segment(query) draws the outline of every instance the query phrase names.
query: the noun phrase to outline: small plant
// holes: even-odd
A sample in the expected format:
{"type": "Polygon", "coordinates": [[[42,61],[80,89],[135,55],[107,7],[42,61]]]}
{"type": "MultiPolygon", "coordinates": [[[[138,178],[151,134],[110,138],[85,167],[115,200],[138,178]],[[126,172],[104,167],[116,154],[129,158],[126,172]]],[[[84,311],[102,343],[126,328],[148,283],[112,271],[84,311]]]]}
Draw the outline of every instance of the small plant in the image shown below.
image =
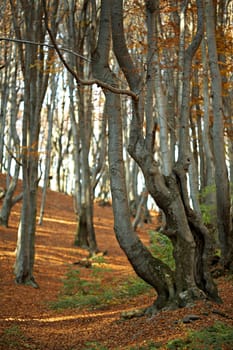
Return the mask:
{"type": "Polygon", "coordinates": [[[116,292],[119,298],[126,298],[135,297],[138,295],[147,293],[152,290],[152,287],[145,282],[141,279],[137,277],[131,277],[119,285],[118,291],[117,289],[116,292]]]}
{"type": "Polygon", "coordinates": [[[79,270],[70,268],[68,268],[68,270],[66,274],[66,277],[62,280],[63,284],[63,287],[62,294],[67,295],[73,295],[77,293],[78,291],[83,290],[84,286],[83,287],[83,282],[80,277],[80,273],[79,270]]]}
{"type": "Polygon", "coordinates": [[[90,274],[88,278],[82,278],[79,271],[72,266],[68,268],[68,271],[63,281],[63,287],[57,301],[50,303],[50,307],[54,309],[77,308],[87,307],[92,308],[96,308],[105,306],[111,303],[115,304],[124,298],[134,297],[141,294],[151,291],[151,287],[138,277],[132,277],[122,282],[116,283],[115,289],[108,283],[104,283],[105,274],[109,272],[109,269],[106,269],[105,266],[101,266],[93,264],[90,270],[90,274]]]}
{"type": "Polygon", "coordinates": [[[216,209],[214,205],[208,205],[204,203],[201,203],[200,206],[200,208],[203,220],[206,226],[207,225],[211,225],[213,221],[213,213],[215,209],[216,209]]]}
{"type": "Polygon", "coordinates": [[[84,350],[108,350],[108,348],[104,346],[103,347],[100,343],[96,342],[86,342],[85,347],[81,349],[84,350]]]}
{"type": "Polygon", "coordinates": [[[151,244],[150,245],[150,249],[153,255],[157,258],[161,260],[165,263],[173,270],[175,269],[175,263],[173,255],[173,246],[169,238],[163,234],[159,232],[155,231],[156,232],[153,231],[149,232],[151,244]]]}
{"type": "MultiPolygon", "coordinates": [[[[98,267],[93,267],[90,269],[91,273],[89,278],[80,278],[80,270],[74,269],[72,265],[71,267],[69,267],[65,277],[63,280],[63,287],[57,301],[50,303],[51,308],[56,309],[73,308],[86,307],[84,306],[94,307],[98,306],[102,302],[105,297],[107,298],[101,285],[102,278],[103,268],[101,269],[98,267]]],[[[110,291],[108,291],[108,298],[112,297],[110,291]]]]}
{"type": "Polygon", "coordinates": [[[95,255],[91,258],[92,262],[93,262],[97,264],[104,264],[106,263],[105,259],[103,255],[95,255]]]}
{"type": "Polygon", "coordinates": [[[225,349],[232,349],[233,343],[233,328],[221,322],[216,322],[214,325],[203,329],[199,331],[194,331],[189,333],[188,337],[184,339],[177,339],[172,341],[168,343],[166,349],[172,350],[179,349],[195,350],[204,349],[220,350],[224,348],[225,349]]]}
{"type": "Polygon", "coordinates": [[[22,331],[18,325],[12,325],[12,326],[4,330],[3,333],[0,338],[0,348],[9,349],[18,349],[16,350],[24,349],[28,349],[35,350],[35,345],[31,344],[29,339],[24,335],[22,331]]]}
{"type": "Polygon", "coordinates": [[[150,342],[144,345],[141,345],[130,347],[129,350],[157,350],[161,348],[161,344],[160,343],[156,343],[152,341],[153,342],[150,342]]]}

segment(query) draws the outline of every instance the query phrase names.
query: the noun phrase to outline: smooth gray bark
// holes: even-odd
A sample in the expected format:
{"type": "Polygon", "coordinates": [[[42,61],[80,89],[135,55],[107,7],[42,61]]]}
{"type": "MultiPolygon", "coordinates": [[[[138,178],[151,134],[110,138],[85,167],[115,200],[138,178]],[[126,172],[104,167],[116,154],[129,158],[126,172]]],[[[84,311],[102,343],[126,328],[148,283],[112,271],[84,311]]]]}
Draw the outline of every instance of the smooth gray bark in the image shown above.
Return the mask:
{"type": "MultiPolygon", "coordinates": [[[[197,33],[192,42],[185,52],[184,59],[184,75],[182,80],[184,85],[182,91],[180,145],[183,149],[180,148],[179,157],[179,162],[170,175],[165,177],[161,174],[159,165],[155,162],[151,144],[147,143],[143,136],[143,118],[141,104],[143,100],[139,96],[139,101],[133,101],[133,116],[131,127],[130,143],[128,149],[131,155],[137,162],[141,168],[145,177],[147,189],[156,202],[163,210],[166,216],[167,222],[167,228],[164,233],[172,240],[174,247],[174,252],[176,263],[175,281],[176,289],[176,300],[178,304],[187,303],[193,299],[201,297],[203,292],[216,300],[218,299],[217,292],[208,269],[208,259],[211,248],[208,232],[197,215],[189,206],[186,179],[186,172],[190,161],[187,153],[189,105],[189,93],[190,89],[189,85],[191,64],[193,55],[198,47],[202,36],[202,15],[200,2],[198,2],[199,10],[199,24],[197,33]],[[196,261],[201,262],[196,267],[196,261]],[[180,300],[185,295],[184,300],[180,300]]],[[[136,74],[130,74],[133,69],[133,63],[125,45],[122,15],[122,4],[118,1],[114,1],[112,15],[112,29],[114,51],[119,63],[132,91],[137,92],[141,90],[140,77],[136,74]]],[[[156,11],[156,2],[150,1],[148,5],[148,11],[156,11]]]]}
{"type": "Polygon", "coordinates": [[[47,104],[47,111],[48,131],[46,147],[46,152],[45,167],[43,181],[42,197],[41,202],[40,209],[39,222],[38,220],[39,225],[43,225],[43,219],[45,208],[46,203],[47,189],[49,184],[49,180],[51,163],[52,140],[53,123],[53,119],[55,108],[56,100],[57,82],[55,78],[51,79],[51,96],[50,103],[47,104]]]}
{"type": "MultiPolygon", "coordinates": [[[[134,232],[131,224],[125,180],[125,173],[122,149],[122,120],[120,106],[120,96],[107,91],[105,91],[106,101],[106,109],[108,117],[109,135],[109,165],[111,186],[112,200],[114,216],[114,227],[116,235],[120,245],[125,252],[128,258],[138,275],[155,287],[158,293],[158,297],[156,301],[156,307],[160,308],[164,307],[168,299],[172,298],[174,293],[173,286],[173,280],[172,273],[166,265],[158,264],[158,262],[145,247],[134,232]]],[[[110,31],[111,29],[109,1],[103,0],[101,4],[101,13],[99,39],[95,55],[99,59],[95,59],[93,67],[93,72],[98,79],[103,79],[108,83],[116,86],[117,83],[114,76],[111,72],[108,66],[108,59],[110,44],[110,31]]]]}
{"type": "MultiPolygon", "coordinates": [[[[91,255],[98,251],[93,220],[93,214],[94,186],[98,172],[94,174],[89,163],[91,148],[91,139],[93,135],[93,122],[92,118],[93,114],[92,101],[92,87],[86,86],[81,89],[79,87],[74,95],[73,91],[75,84],[74,77],[69,76],[70,106],[73,139],[75,148],[74,152],[75,162],[75,174],[76,182],[74,195],[77,219],[77,228],[75,236],[75,245],[88,249],[91,255]]],[[[79,52],[84,54],[86,50],[90,52],[89,48],[90,42],[94,39],[90,37],[88,19],[92,11],[89,7],[87,2],[84,2],[79,13],[75,1],[67,2],[67,8],[69,15],[66,22],[68,35],[68,39],[69,46],[73,49],[78,46],[79,52]],[[79,15],[79,20],[83,25],[76,24],[75,17],[79,15]]],[[[71,66],[76,68],[82,78],[86,75],[89,75],[90,66],[84,67],[82,60],[76,60],[71,56],[67,61],[71,66]]]]}
{"type": "MultiPolygon", "coordinates": [[[[38,169],[38,147],[40,127],[40,114],[44,98],[48,84],[49,74],[44,74],[44,71],[49,71],[52,54],[50,50],[45,60],[44,47],[39,47],[38,51],[31,45],[25,45],[25,50],[19,43],[19,49],[21,60],[21,67],[24,79],[24,94],[23,99],[24,105],[22,127],[22,156],[23,178],[23,198],[16,250],[15,277],[16,283],[23,284],[29,284],[37,288],[38,286],[34,279],[33,272],[35,253],[36,215],[37,211],[38,169]],[[37,68],[40,63],[40,69],[37,68]]],[[[19,39],[23,36],[30,41],[44,41],[45,33],[42,4],[42,1],[33,1],[29,2],[22,0],[16,4],[11,1],[11,8],[13,15],[16,35],[19,39]],[[21,28],[18,22],[21,14],[25,25],[21,28]]],[[[53,5],[54,16],[51,25],[55,31],[56,26],[55,19],[56,18],[57,2],[53,0],[53,5]]]]}
{"type": "Polygon", "coordinates": [[[217,215],[217,221],[219,238],[221,249],[223,267],[229,268],[233,268],[233,247],[232,224],[230,212],[231,203],[230,202],[230,191],[228,173],[226,163],[224,135],[224,119],[222,94],[223,96],[222,87],[222,80],[218,60],[215,30],[215,10],[213,0],[205,0],[205,14],[206,24],[207,44],[209,57],[209,61],[211,81],[212,98],[213,114],[214,118],[213,123],[213,146],[214,150],[215,172],[217,215]]]}
{"type": "MultiPolygon", "coordinates": [[[[22,194],[14,197],[15,191],[17,184],[21,165],[20,142],[19,137],[17,133],[16,126],[17,115],[19,106],[17,102],[17,92],[16,81],[18,70],[18,65],[16,64],[9,77],[9,84],[11,87],[9,102],[10,121],[9,130],[9,143],[7,148],[8,160],[8,179],[5,194],[2,205],[0,213],[0,225],[8,226],[9,219],[12,207],[17,202],[22,199],[22,194]]],[[[4,141],[6,137],[2,136],[2,140],[4,141]]],[[[7,115],[7,109],[3,112],[7,115]]],[[[12,50],[14,51],[17,58],[16,50],[12,50]]],[[[4,132],[1,134],[4,135],[4,132]]]]}

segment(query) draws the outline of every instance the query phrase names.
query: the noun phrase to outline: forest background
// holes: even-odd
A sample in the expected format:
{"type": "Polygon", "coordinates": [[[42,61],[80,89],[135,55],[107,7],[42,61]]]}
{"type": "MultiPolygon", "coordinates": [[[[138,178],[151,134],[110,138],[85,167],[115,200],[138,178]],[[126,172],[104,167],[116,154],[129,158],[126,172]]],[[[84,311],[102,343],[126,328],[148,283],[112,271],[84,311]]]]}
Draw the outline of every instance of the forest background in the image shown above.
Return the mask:
{"type": "Polygon", "coordinates": [[[21,199],[22,205],[19,225],[14,273],[17,284],[37,285],[33,273],[34,264],[38,184],[43,188],[39,219],[42,226],[47,188],[72,194],[77,221],[77,229],[73,244],[87,249],[92,257],[99,252],[93,220],[93,204],[96,197],[104,203],[111,201],[114,215],[114,228],[118,242],[138,275],[155,289],[158,299],[144,312],[153,314],[164,308],[177,308],[204,298],[221,302],[210,268],[214,256],[219,258],[222,273],[233,270],[232,188],[233,178],[233,77],[232,1],[199,0],[195,1],[118,1],[114,0],[52,1],[1,1],[1,55],[0,84],[1,90],[0,159],[1,171],[7,174],[6,186],[2,190],[1,224],[7,227],[12,207],[21,199]],[[172,242],[175,265],[174,269],[153,255],[139,238],[136,231],[142,208],[148,216],[147,199],[161,214],[161,232],[172,242]],[[22,194],[14,195],[19,175],[23,182],[22,194]],[[132,225],[132,207],[135,218],[132,225]]]}

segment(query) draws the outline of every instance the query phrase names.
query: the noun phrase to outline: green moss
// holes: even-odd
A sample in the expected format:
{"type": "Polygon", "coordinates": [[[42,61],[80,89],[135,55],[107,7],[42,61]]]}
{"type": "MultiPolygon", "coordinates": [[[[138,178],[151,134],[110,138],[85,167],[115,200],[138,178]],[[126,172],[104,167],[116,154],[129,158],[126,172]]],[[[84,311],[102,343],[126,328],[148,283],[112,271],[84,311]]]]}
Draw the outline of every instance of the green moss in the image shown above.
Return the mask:
{"type": "Polygon", "coordinates": [[[203,349],[220,350],[224,348],[229,350],[233,348],[233,328],[221,322],[216,322],[214,325],[203,329],[199,331],[191,332],[187,338],[183,339],[177,339],[172,341],[167,344],[167,349],[171,350],[180,349],[198,350],[203,349]]]}

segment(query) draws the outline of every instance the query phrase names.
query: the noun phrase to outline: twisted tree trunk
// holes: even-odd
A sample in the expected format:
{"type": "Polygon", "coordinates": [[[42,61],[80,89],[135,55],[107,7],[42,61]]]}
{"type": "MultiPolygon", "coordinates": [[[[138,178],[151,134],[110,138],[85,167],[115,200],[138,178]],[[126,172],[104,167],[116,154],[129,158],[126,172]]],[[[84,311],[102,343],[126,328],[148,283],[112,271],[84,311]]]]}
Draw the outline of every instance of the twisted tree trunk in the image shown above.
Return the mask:
{"type": "MultiPolygon", "coordinates": [[[[186,305],[198,298],[209,297],[215,300],[219,300],[217,291],[208,269],[208,258],[211,245],[208,236],[208,232],[199,219],[187,204],[187,194],[185,190],[185,177],[187,169],[187,163],[179,165],[167,176],[161,174],[159,165],[155,162],[153,154],[153,139],[149,142],[143,137],[143,97],[139,93],[142,89],[140,76],[135,73],[133,62],[128,52],[124,39],[122,5],[122,1],[113,1],[113,6],[108,0],[102,0],[100,28],[98,43],[93,60],[93,70],[95,77],[115,87],[117,86],[117,81],[109,68],[108,63],[110,44],[110,10],[111,12],[113,46],[116,57],[132,91],[139,96],[133,102],[133,116],[131,126],[129,152],[143,171],[148,191],[165,214],[167,221],[167,227],[165,233],[171,240],[174,246],[174,255],[176,263],[176,269],[173,274],[170,268],[159,260],[153,257],[134,232],[131,225],[125,181],[125,177],[122,150],[122,123],[120,103],[120,96],[105,90],[106,102],[106,109],[108,117],[109,135],[109,164],[114,216],[114,228],[118,241],[138,275],[155,288],[158,296],[152,308],[153,312],[166,307],[174,307],[186,305]]],[[[153,136],[153,132],[147,134],[153,136]]]]}

